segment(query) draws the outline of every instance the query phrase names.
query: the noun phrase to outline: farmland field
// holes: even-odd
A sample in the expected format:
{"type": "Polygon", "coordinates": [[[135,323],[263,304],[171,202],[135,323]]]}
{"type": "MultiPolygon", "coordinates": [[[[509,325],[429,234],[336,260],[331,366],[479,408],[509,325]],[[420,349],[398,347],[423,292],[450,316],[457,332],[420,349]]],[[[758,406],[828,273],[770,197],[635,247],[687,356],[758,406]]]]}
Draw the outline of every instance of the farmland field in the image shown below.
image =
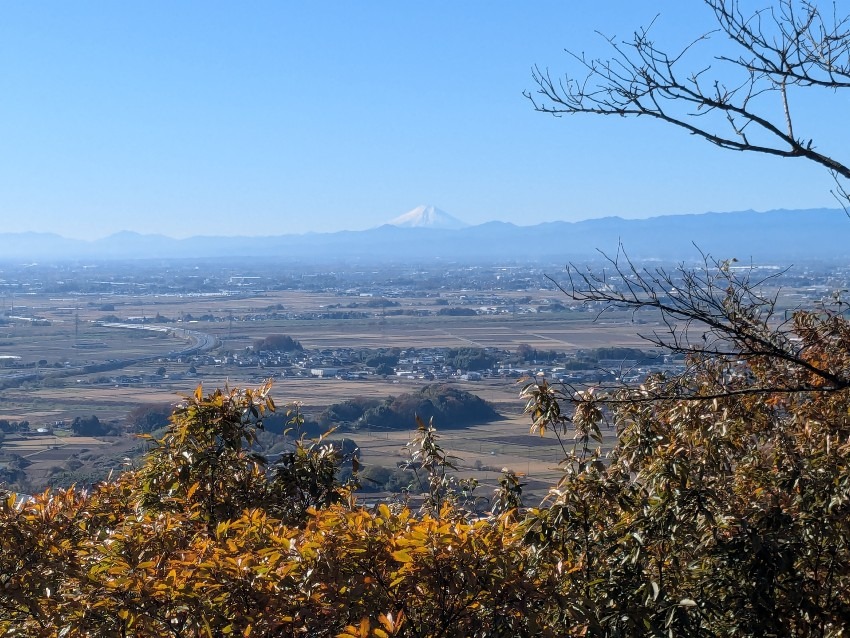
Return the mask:
{"type": "MultiPolygon", "coordinates": [[[[271,334],[288,334],[310,351],[392,348],[490,348],[513,353],[521,343],[536,349],[568,352],[610,346],[646,347],[636,332],[653,330],[651,318],[622,313],[606,314],[603,321],[587,309],[541,314],[517,310],[511,293],[502,293],[501,303],[510,305],[512,312],[466,316],[417,316],[416,312],[434,311],[438,306],[432,297],[398,297],[392,301],[407,314],[395,315],[358,305],[364,302],[348,295],[297,291],[264,292],[235,295],[97,295],[97,299],[28,297],[26,313],[39,320],[19,320],[0,326],[0,354],[7,357],[0,379],[6,386],[0,394],[0,419],[29,422],[31,427],[66,428],[73,418],[95,416],[103,422],[121,422],[131,410],[141,405],[174,403],[201,383],[207,389],[257,385],[278,371],[228,363],[227,353],[250,351],[254,342],[271,334]],[[179,352],[197,350],[199,335],[208,337],[204,361],[179,352]],[[325,316],[329,310],[353,306],[358,313],[342,318],[325,316]]],[[[502,416],[500,421],[459,429],[437,422],[444,447],[457,457],[461,475],[478,477],[484,496],[493,490],[503,467],[522,473],[535,499],[556,481],[563,449],[551,435],[542,439],[528,434],[529,419],[521,414],[522,406],[515,378],[489,378],[478,381],[450,380],[452,384],[490,402],[502,416]]],[[[139,446],[131,440],[63,436],[5,442],[3,450],[29,459],[28,474],[35,487],[52,477],[91,466],[119,470],[124,453],[139,446]]],[[[418,389],[426,380],[372,377],[360,380],[285,375],[275,381],[273,395],[278,405],[301,400],[306,412],[316,414],[329,405],[356,397],[381,399],[418,389]]],[[[345,432],[361,447],[364,463],[394,467],[402,458],[403,447],[412,434],[411,430],[345,432]]],[[[523,297],[525,305],[551,302],[557,295],[550,290],[523,297]]],[[[459,305],[465,294],[448,291],[441,297],[459,305]]]]}

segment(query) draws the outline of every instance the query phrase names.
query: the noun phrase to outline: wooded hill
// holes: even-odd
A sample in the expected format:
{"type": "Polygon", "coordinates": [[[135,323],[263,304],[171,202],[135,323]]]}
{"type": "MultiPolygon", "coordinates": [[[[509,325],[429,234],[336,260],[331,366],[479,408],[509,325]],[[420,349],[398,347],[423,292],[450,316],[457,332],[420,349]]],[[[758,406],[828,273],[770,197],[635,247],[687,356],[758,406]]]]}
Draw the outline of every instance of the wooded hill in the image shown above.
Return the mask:
{"type": "Polygon", "coordinates": [[[413,392],[403,394],[382,400],[366,398],[358,398],[331,405],[319,417],[319,424],[326,427],[342,424],[347,424],[355,428],[371,428],[410,429],[417,416],[426,421],[431,419],[450,428],[486,423],[499,419],[500,415],[486,402],[476,395],[447,384],[429,384],[413,392]]]}

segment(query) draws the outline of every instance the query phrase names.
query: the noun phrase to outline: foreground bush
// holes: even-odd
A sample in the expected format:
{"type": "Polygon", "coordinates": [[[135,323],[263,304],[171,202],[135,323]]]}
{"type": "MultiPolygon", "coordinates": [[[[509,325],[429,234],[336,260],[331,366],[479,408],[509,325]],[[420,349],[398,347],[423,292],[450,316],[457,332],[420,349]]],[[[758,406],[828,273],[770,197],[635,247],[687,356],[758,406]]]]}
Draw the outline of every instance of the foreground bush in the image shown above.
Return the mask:
{"type": "Polygon", "coordinates": [[[301,442],[272,469],[248,450],[256,428],[272,405],[267,386],[256,390],[217,391],[205,397],[199,391],[178,409],[165,436],[155,442],[141,466],[85,494],[74,489],[43,493],[22,504],[11,495],[0,509],[3,545],[0,560],[0,628],[6,636],[247,636],[336,635],[351,631],[356,635],[543,635],[540,616],[529,611],[551,604],[541,581],[545,576],[523,544],[512,515],[474,522],[435,482],[436,508],[417,516],[403,506],[358,507],[348,487],[337,484],[334,471],[341,461],[333,446],[301,442]]]}

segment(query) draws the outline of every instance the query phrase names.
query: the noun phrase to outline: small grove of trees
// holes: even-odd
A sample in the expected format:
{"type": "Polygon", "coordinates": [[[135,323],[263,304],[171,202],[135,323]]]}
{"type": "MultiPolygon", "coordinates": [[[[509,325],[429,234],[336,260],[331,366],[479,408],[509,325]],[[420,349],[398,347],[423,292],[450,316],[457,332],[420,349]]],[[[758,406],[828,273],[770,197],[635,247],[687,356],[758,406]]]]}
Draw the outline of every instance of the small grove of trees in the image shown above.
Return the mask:
{"type": "Polygon", "coordinates": [[[425,420],[434,419],[451,427],[456,427],[489,422],[499,418],[498,414],[486,401],[473,394],[445,384],[429,384],[414,392],[406,393],[383,400],[364,398],[356,398],[332,405],[319,416],[319,423],[328,427],[338,424],[345,423],[360,427],[371,427],[395,429],[408,429],[417,416],[425,420]]]}
{"type": "Polygon", "coordinates": [[[253,345],[253,350],[256,352],[297,352],[303,351],[303,346],[297,341],[288,335],[274,334],[261,339],[256,340],[253,345]]]}
{"type": "Polygon", "coordinates": [[[170,417],[174,409],[172,405],[168,404],[152,404],[146,403],[133,408],[127,415],[125,420],[127,431],[137,433],[149,433],[155,430],[166,427],[169,423],[170,417]]]}
{"type": "MultiPolygon", "coordinates": [[[[599,368],[602,362],[617,369],[627,362],[631,362],[638,365],[657,364],[661,356],[659,351],[646,351],[638,348],[620,347],[606,347],[579,351],[575,358],[562,362],[565,369],[579,370],[599,368]]],[[[535,349],[527,344],[520,344],[516,350],[516,357],[522,362],[530,363],[535,362],[539,363],[556,360],[563,360],[565,354],[554,351],[543,351],[535,349]]]]}
{"type": "Polygon", "coordinates": [[[546,362],[555,360],[564,357],[563,353],[559,353],[553,350],[538,350],[526,343],[520,343],[516,349],[516,357],[519,362],[529,363],[536,362],[546,362]]]}
{"type": "Polygon", "coordinates": [[[74,418],[70,426],[72,431],[75,436],[116,436],[122,433],[120,426],[117,422],[103,422],[94,414],[89,417],[82,417],[78,416],[74,418]]]}
{"type": "Polygon", "coordinates": [[[388,366],[391,370],[393,366],[398,364],[400,356],[398,349],[394,349],[394,351],[382,352],[369,356],[365,360],[366,365],[371,367],[388,366]]]}
{"type": "Polygon", "coordinates": [[[380,404],[380,400],[364,397],[357,397],[333,404],[324,410],[319,418],[320,423],[329,427],[335,424],[344,423],[353,423],[363,416],[366,411],[380,404]]]}
{"type": "Polygon", "coordinates": [[[444,316],[475,316],[478,314],[476,310],[472,308],[462,307],[444,307],[437,310],[437,315],[444,316]]]}
{"type": "Polygon", "coordinates": [[[482,348],[460,348],[447,351],[445,359],[446,364],[462,370],[473,371],[483,370],[491,368],[496,364],[496,359],[482,348]]]}
{"type": "Polygon", "coordinates": [[[11,421],[7,419],[0,419],[0,432],[7,433],[13,433],[21,431],[29,431],[30,425],[27,420],[17,421],[11,421]]]}
{"type": "Polygon", "coordinates": [[[391,365],[387,363],[381,363],[375,366],[375,374],[385,377],[395,374],[395,368],[391,365]]]}

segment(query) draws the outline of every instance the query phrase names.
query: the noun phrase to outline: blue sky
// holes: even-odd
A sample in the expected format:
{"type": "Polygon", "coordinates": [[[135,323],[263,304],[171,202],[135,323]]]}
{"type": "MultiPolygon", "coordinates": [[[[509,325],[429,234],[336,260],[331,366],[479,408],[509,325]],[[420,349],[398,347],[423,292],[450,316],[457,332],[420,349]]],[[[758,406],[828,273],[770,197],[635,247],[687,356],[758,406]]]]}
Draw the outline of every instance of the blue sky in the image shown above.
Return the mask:
{"type": "MultiPolygon", "coordinates": [[[[124,229],[180,237],[201,234],[258,235],[374,227],[420,204],[434,204],[472,225],[495,219],[523,224],[614,215],[629,217],[751,209],[835,207],[829,174],[801,162],[725,152],[681,132],[650,121],[584,117],[555,118],[534,112],[521,92],[534,88],[529,69],[536,63],[556,71],[570,68],[563,48],[605,54],[605,42],[594,30],[624,38],[657,15],[655,41],[676,46],[712,27],[711,12],[696,0],[651,2],[618,0],[414,2],[313,2],[3,3],[0,15],[0,231],[49,230],[69,237],[98,238],[124,229]]],[[[796,107],[823,150],[847,148],[845,95],[823,94],[796,107]]]]}

